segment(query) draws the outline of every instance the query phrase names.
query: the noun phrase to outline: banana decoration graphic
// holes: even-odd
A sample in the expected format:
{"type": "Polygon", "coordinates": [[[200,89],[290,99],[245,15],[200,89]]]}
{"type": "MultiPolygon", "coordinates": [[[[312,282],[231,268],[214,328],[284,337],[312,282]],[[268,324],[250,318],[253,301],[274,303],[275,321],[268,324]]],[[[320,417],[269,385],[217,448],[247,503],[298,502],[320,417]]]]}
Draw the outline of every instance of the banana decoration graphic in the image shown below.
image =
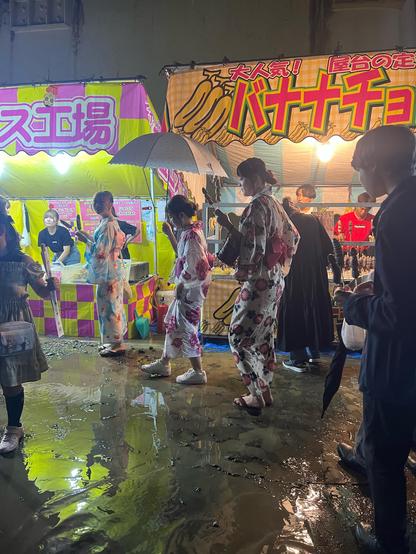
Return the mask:
{"type": "Polygon", "coordinates": [[[381,126],[382,124],[382,120],[381,118],[377,118],[377,119],[374,123],[374,125],[370,128],[373,129],[374,129],[381,126]]]}
{"type": "Polygon", "coordinates": [[[223,147],[227,146],[232,143],[235,139],[234,135],[228,132],[226,128],[219,133],[219,134],[216,138],[217,143],[221,146],[223,147]]]}
{"type": "Polygon", "coordinates": [[[227,121],[232,104],[232,99],[230,95],[226,95],[221,97],[213,109],[209,119],[209,126],[206,126],[206,131],[208,135],[208,141],[214,138],[216,134],[220,131],[227,121]]]}
{"type": "Polygon", "coordinates": [[[211,79],[206,79],[200,82],[191,97],[188,101],[179,111],[176,115],[174,119],[174,127],[180,128],[184,126],[198,111],[205,102],[213,87],[211,79]]]}
{"type": "Polygon", "coordinates": [[[227,328],[230,324],[235,302],[240,292],[241,287],[234,289],[229,298],[225,301],[223,305],[218,308],[213,314],[214,320],[221,321],[227,328]]]}
{"type": "Polygon", "coordinates": [[[244,130],[243,137],[243,144],[248,146],[255,142],[257,138],[256,134],[252,125],[250,125],[244,130]]]}
{"type": "Polygon", "coordinates": [[[273,145],[280,141],[284,137],[277,135],[272,134],[271,131],[268,131],[262,138],[262,140],[268,144],[273,145]]]}
{"type": "Polygon", "coordinates": [[[211,115],[216,109],[216,105],[219,101],[223,99],[224,90],[219,84],[212,89],[200,108],[196,111],[192,117],[188,119],[186,123],[183,127],[184,134],[190,135],[198,129],[202,127],[205,121],[210,119],[211,115]]]}
{"type": "MultiPolygon", "coordinates": [[[[232,84],[228,77],[221,76],[219,72],[207,73],[203,72],[207,78],[200,82],[189,99],[177,113],[174,119],[174,127],[184,134],[190,136],[198,142],[204,144],[210,140],[217,139],[219,135],[226,131],[224,127],[227,122],[232,105],[232,98],[231,93],[233,89],[232,84]]],[[[232,142],[232,136],[230,142],[232,142]]]]}
{"type": "Polygon", "coordinates": [[[306,123],[300,122],[298,122],[295,128],[292,132],[289,133],[288,138],[293,142],[298,143],[302,141],[309,133],[309,127],[306,123]]]}
{"type": "Polygon", "coordinates": [[[358,133],[354,132],[349,130],[349,125],[348,125],[341,131],[341,135],[344,140],[349,141],[354,140],[358,135],[358,133]]]}

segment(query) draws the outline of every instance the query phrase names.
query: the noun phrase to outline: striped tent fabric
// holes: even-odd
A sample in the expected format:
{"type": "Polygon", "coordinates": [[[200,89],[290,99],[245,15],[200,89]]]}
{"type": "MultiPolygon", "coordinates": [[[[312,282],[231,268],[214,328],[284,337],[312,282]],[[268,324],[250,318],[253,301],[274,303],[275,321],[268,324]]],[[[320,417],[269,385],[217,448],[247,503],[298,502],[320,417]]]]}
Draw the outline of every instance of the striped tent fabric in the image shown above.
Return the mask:
{"type": "MultiPolygon", "coordinates": [[[[262,141],[258,141],[249,146],[244,146],[238,142],[234,142],[226,147],[216,146],[217,156],[230,177],[229,184],[238,184],[236,169],[239,163],[250,157],[256,157],[261,158],[272,172],[278,181],[280,188],[277,194],[279,198],[290,196],[294,198],[296,187],[303,184],[311,184],[315,186],[317,191],[316,201],[326,203],[355,201],[359,193],[363,190],[359,183],[358,175],[351,166],[351,160],[357,140],[347,142],[341,139],[331,144],[332,158],[327,161],[321,161],[318,155],[321,145],[313,139],[307,139],[297,144],[285,139],[274,145],[269,145],[262,141]]],[[[225,187],[222,197],[222,202],[246,202],[238,187],[225,187]]]]}

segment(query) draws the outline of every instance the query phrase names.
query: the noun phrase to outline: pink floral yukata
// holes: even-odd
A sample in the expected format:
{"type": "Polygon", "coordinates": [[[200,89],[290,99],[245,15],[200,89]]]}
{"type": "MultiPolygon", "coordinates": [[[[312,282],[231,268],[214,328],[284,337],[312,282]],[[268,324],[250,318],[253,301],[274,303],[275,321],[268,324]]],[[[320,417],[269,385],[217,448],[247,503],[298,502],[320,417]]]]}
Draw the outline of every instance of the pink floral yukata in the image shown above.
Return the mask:
{"type": "Polygon", "coordinates": [[[171,279],[176,285],[183,284],[184,288],[181,299],[175,299],[170,306],[165,319],[166,335],[163,356],[170,359],[178,357],[194,358],[201,356],[202,350],[198,334],[202,306],[207,294],[211,278],[211,256],[208,252],[205,238],[202,231],[201,223],[197,222],[185,229],[181,234],[177,249],[177,258],[171,279]]]}
{"type": "Polygon", "coordinates": [[[296,251],[299,238],[299,234],[281,206],[273,197],[271,192],[268,188],[257,194],[243,212],[239,229],[242,236],[239,259],[237,265],[236,277],[243,285],[234,307],[229,333],[230,347],[244,383],[252,395],[259,396],[271,385],[275,361],[274,338],[277,313],[284,286],[284,277],[289,271],[292,258],[296,251]],[[269,258],[267,254],[272,251],[273,255],[269,258]],[[271,259],[274,265],[269,270],[271,259]]]}
{"type": "Polygon", "coordinates": [[[121,231],[117,219],[104,217],[94,233],[94,243],[88,256],[88,282],[97,284],[97,307],[101,339],[102,344],[113,343],[121,343],[127,328],[123,300],[124,281],[125,277],[123,261],[120,257],[120,253],[125,241],[125,234],[121,231]]]}

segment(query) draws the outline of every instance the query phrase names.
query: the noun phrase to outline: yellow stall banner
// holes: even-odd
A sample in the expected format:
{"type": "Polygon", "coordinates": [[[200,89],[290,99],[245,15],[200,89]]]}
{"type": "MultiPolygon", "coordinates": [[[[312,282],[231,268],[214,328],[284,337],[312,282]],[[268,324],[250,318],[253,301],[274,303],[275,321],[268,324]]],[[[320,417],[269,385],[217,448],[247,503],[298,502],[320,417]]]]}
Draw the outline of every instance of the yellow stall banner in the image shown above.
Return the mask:
{"type": "Polygon", "coordinates": [[[199,66],[192,68],[167,68],[170,73],[165,114],[165,126],[174,132],[183,134],[204,144],[212,140],[222,147],[235,141],[248,146],[259,140],[273,145],[286,137],[296,144],[310,136],[322,142],[335,135],[349,142],[373,127],[394,124],[415,127],[416,50],[411,49],[404,51],[386,51],[299,58],[262,60],[258,61],[199,66]]]}

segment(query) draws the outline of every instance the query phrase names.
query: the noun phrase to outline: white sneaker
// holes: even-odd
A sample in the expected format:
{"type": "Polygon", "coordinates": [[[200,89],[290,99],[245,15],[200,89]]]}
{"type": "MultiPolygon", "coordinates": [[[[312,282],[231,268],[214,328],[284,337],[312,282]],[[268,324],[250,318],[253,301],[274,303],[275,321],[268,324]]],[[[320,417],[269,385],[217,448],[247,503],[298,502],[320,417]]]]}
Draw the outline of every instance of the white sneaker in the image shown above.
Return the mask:
{"type": "Polygon", "coordinates": [[[184,374],[180,375],[175,379],[178,384],[189,385],[201,385],[207,383],[207,376],[205,371],[198,372],[191,368],[186,372],[184,374]]]}
{"type": "Polygon", "coordinates": [[[306,363],[302,362],[293,362],[289,360],[281,362],[286,369],[288,369],[298,373],[303,373],[307,371],[307,367],[306,363]]]}
{"type": "Polygon", "coordinates": [[[158,360],[156,361],[142,366],[141,370],[150,375],[158,376],[163,377],[167,377],[171,375],[171,368],[170,364],[166,365],[162,363],[162,360],[158,360]]]}
{"type": "Polygon", "coordinates": [[[23,427],[7,426],[4,431],[0,444],[0,454],[4,454],[9,453],[17,449],[21,440],[23,439],[24,433],[23,427]]]}

